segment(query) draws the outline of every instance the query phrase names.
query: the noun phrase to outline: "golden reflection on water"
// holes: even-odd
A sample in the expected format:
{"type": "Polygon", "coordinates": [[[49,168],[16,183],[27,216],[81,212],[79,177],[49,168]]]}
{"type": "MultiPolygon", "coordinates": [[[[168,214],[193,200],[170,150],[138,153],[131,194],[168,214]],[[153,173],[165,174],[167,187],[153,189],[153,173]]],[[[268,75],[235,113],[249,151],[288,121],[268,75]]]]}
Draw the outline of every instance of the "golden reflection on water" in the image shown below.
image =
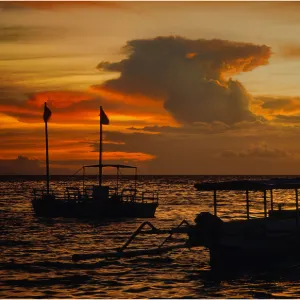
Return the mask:
{"type": "MultiPolygon", "coordinates": [[[[44,181],[0,182],[1,208],[1,243],[0,280],[2,284],[0,291],[0,298],[40,297],[47,298],[174,298],[203,298],[208,297],[219,298],[265,298],[285,296],[300,297],[298,283],[300,278],[299,267],[297,272],[285,274],[261,274],[258,279],[246,273],[236,278],[217,280],[210,274],[208,262],[209,256],[207,250],[202,248],[177,250],[161,256],[152,257],[148,256],[116,260],[98,260],[74,263],[70,260],[73,253],[94,253],[122,246],[134,230],[144,221],[143,219],[123,220],[117,222],[103,221],[79,221],[71,219],[44,219],[34,217],[30,203],[33,188],[44,188],[44,181]]],[[[192,223],[196,214],[202,211],[213,211],[212,192],[197,192],[193,186],[197,178],[185,176],[165,177],[145,178],[138,182],[138,188],[157,190],[160,195],[160,205],[152,222],[157,228],[166,229],[175,226],[185,219],[192,223]]],[[[246,217],[245,192],[218,192],[218,213],[224,220],[246,217]]],[[[134,248],[149,248],[160,244],[166,235],[145,235],[140,237],[129,247],[134,248]]],[[[263,210],[263,194],[258,192],[250,192],[251,217],[260,216],[263,210]]],[[[294,202],[294,191],[274,191],[274,202],[288,204],[294,202]]],[[[50,184],[53,189],[63,192],[65,185],[78,186],[79,181],[55,181],[50,184]]],[[[182,242],[184,236],[178,234],[173,242],[182,242]]],[[[132,181],[128,180],[122,183],[126,186],[132,185],[132,181]]],[[[92,181],[87,184],[96,184],[92,181]]]]}

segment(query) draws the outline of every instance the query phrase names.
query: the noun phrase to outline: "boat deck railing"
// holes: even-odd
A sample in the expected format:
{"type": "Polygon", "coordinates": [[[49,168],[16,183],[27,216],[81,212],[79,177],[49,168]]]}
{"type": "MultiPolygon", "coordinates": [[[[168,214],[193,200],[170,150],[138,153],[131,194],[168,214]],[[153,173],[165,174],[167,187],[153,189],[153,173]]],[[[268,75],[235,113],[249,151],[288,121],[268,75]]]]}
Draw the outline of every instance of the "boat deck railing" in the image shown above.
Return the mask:
{"type": "Polygon", "coordinates": [[[124,202],[139,202],[143,203],[152,202],[158,202],[158,194],[157,192],[149,191],[144,191],[140,194],[138,194],[137,190],[134,188],[126,188],[121,191],[121,200],[124,202]]]}
{"type": "MultiPolygon", "coordinates": [[[[109,197],[118,196],[122,202],[142,202],[140,203],[154,202],[152,203],[158,202],[158,193],[151,191],[145,191],[140,193],[134,188],[123,188],[119,193],[117,188],[113,187],[114,188],[109,188],[109,197]]],[[[51,189],[50,194],[58,200],[65,200],[69,201],[73,200],[76,201],[93,200],[93,194],[94,186],[85,186],[84,190],[77,187],[66,187],[64,191],[55,192],[51,189]]],[[[39,199],[44,198],[47,193],[47,189],[34,189],[33,191],[34,199],[39,199]]]]}
{"type": "MultiPolygon", "coordinates": [[[[39,198],[43,197],[48,194],[46,189],[33,189],[33,197],[35,200],[39,198]]],[[[54,196],[54,192],[55,191],[51,190],[49,192],[50,195],[54,196]]]]}
{"type": "MultiPolygon", "coordinates": [[[[222,194],[225,192],[230,193],[232,192],[244,195],[245,204],[239,203],[230,203],[235,205],[230,209],[231,213],[233,209],[237,214],[241,215],[237,211],[244,206],[244,215],[247,219],[266,218],[270,217],[274,218],[295,217],[300,225],[300,214],[298,198],[298,189],[300,189],[300,179],[273,179],[271,180],[238,180],[218,182],[206,182],[195,184],[195,188],[200,192],[209,191],[213,192],[213,204],[214,216],[218,213],[224,217],[222,210],[224,209],[223,205],[228,204],[228,201],[224,202],[221,198],[217,199],[217,192],[221,192],[222,194]],[[280,202],[274,203],[274,194],[275,190],[284,190],[290,193],[294,190],[295,199],[282,202],[282,197],[280,197],[280,202]],[[260,195],[257,200],[250,199],[250,192],[259,193],[260,195]]],[[[293,196],[290,195],[289,198],[293,196]]]]}
{"type": "Polygon", "coordinates": [[[66,187],[65,191],[64,192],[64,199],[67,200],[72,200],[77,201],[82,199],[82,195],[79,189],[80,188],[74,187],[66,187]]]}
{"type": "Polygon", "coordinates": [[[153,202],[158,202],[158,192],[149,191],[146,191],[142,192],[142,202],[152,201],[153,202]]]}

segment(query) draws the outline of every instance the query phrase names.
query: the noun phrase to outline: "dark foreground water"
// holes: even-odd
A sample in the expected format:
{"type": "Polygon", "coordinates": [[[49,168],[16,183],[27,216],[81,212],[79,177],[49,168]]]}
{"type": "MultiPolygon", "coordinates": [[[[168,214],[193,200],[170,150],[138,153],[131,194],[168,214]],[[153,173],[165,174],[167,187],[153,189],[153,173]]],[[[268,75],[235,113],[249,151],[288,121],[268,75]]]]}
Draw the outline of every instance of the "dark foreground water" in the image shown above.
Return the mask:
{"type": "MultiPolygon", "coordinates": [[[[278,267],[253,273],[241,272],[237,273],[227,272],[221,275],[212,274],[209,265],[209,258],[207,250],[203,248],[177,250],[161,256],[147,256],[132,258],[88,261],[75,263],[70,259],[74,253],[93,253],[103,251],[121,246],[144,219],[109,221],[80,221],[72,219],[51,219],[36,218],[33,214],[30,202],[33,188],[45,186],[43,181],[21,179],[0,182],[1,235],[0,248],[0,298],[163,298],[300,298],[300,269],[299,265],[278,267]]],[[[165,229],[175,226],[185,219],[192,223],[196,214],[202,211],[212,211],[212,193],[199,193],[193,188],[193,184],[207,178],[183,176],[162,177],[142,177],[137,186],[143,190],[158,190],[160,195],[160,205],[157,210],[155,219],[149,219],[156,227],[165,229]]],[[[219,208],[222,219],[245,216],[244,193],[223,193],[219,195],[219,208]]],[[[166,236],[143,235],[139,237],[130,248],[147,248],[159,245],[166,236]]],[[[258,216],[263,208],[262,194],[250,193],[252,216],[258,216]]],[[[79,180],[68,181],[58,180],[52,183],[52,188],[62,190],[65,185],[74,186],[81,184],[79,180]]],[[[275,192],[275,202],[289,202],[293,195],[288,193],[275,192]]],[[[172,243],[182,243],[185,237],[178,235],[172,243]]],[[[131,184],[130,179],[124,184],[131,184]]]]}

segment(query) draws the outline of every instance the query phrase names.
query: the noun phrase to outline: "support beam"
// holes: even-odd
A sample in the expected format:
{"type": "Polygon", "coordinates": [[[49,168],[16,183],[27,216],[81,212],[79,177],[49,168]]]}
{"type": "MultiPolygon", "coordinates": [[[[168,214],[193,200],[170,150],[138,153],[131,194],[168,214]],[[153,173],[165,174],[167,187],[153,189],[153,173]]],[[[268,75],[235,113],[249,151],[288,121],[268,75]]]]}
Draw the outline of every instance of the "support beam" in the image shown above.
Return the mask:
{"type": "Polygon", "coordinates": [[[271,210],[273,210],[273,189],[271,189],[270,192],[270,196],[271,206],[271,210]]]}
{"type": "Polygon", "coordinates": [[[265,194],[267,194],[265,189],[264,192],[264,216],[266,219],[267,215],[267,195],[265,194]]]}
{"type": "Polygon", "coordinates": [[[214,192],[214,215],[217,216],[217,194],[215,189],[214,192]]]}
{"type": "Polygon", "coordinates": [[[100,126],[99,147],[99,178],[98,177],[99,182],[99,186],[103,185],[102,184],[102,158],[103,144],[102,146],[103,141],[103,137],[102,122],[101,117],[102,106],[100,106],[100,126]]]}
{"type": "Polygon", "coordinates": [[[250,191],[246,190],[246,207],[247,219],[248,221],[250,217],[249,213],[250,209],[249,205],[250,207],[249,198],[249,192],[250,191]]]}
{"type": "MultiPolygon", "coordinates": [[[[48,145],[48,132],[47,121],[45,121],[45,131],[46,147],[46,177],[47,181],[46,179],[47,187],[47,195],[49,195],[50,189],[49,184],[50,186],[50,182],[49,167],[49,162],[48,145]]],[[[46,102],[45,105],[46,107],[46,102]]]]}
{"type": "Polygon", "coordinates": [[[296,216],[297,226],[299,223],[299,210],[298,195],[298,189],[295,189],[296,201],[296,216]]]}

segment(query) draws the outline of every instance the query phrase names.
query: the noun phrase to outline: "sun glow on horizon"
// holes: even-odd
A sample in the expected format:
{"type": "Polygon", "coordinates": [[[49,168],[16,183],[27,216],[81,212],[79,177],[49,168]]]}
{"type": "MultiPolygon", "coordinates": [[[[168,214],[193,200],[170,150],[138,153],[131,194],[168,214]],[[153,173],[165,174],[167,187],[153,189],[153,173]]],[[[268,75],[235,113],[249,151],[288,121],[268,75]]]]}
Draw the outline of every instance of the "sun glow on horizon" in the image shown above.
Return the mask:
{"type": "Polygon", "coordinates": [[[45,158],[45,125],[43,121],[43,106],[46,101],[53,114],[48,124],[50,155],[52,162],[58,169],[67,166],[72,169],[83,161],[97,161],[99,137],[99,107],[102,106],[110,121],[109,126],[104,126],[104,159],[111,161],[144,162],[145,170],[153,173],[208,172],[216,173],[231,170],[238,173],[250,170],[275,170],[268,163],[278,164],[278,160],[266,157],[266,161],[256,166],[257,153],[248,145],[266,143],[269,153],[286,154],[283,158],[285,164],[280,165],[280,170],[299,170],[292,154],[300,149],[297,137],[300,121],[300,90],[299,86],[300,50],[297,40],[300,32],[298,11],[300,7],[298,3],[252,2],[94,2],[51,2],[45,4],[38,2],[1,4],[0,75],[0,160],[16,160],[20,155],[31,159],[35,158],[43,165],[45,158]],[[250,154],[246,161],[239,153],[250,154]],[[229,160],[228,153],[233,155],[229,160]],[[235,161],[234,167],[230,159],[235,161]]]}

